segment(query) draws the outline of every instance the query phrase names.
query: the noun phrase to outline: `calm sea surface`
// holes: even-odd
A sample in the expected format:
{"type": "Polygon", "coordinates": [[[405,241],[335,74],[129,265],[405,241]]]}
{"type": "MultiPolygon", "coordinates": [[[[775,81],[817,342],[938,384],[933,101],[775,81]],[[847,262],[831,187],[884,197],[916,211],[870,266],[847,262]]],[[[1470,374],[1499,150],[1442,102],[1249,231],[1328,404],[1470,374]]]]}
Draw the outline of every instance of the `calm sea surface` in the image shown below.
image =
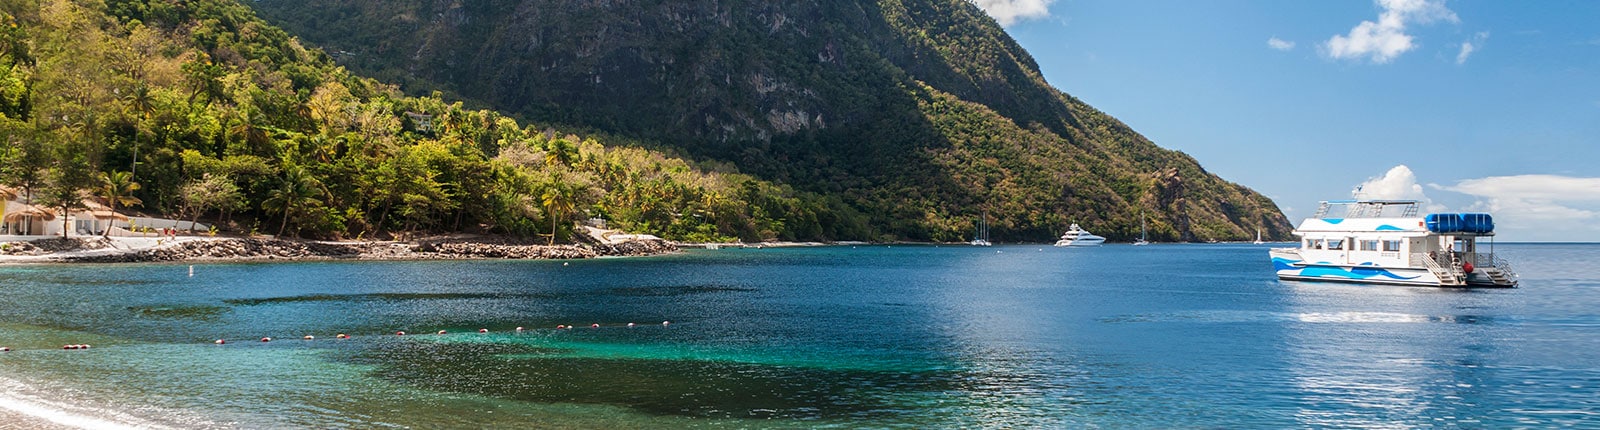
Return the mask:
{"type": "Polygon", "coordinates": [[[1600,427],[1600,295],[1600,245],[1497,245],[1522,276],[1521,289],[1463,290],[1277,281],[1263,245],[1111,245],[1087,250],[1036,246],[881,246],[695,251],[664,257],[570,261],[369,262],[195,265],[192,278],[186,265],[53,265],[0,267],[0,345],[14,349],[0,355],[0,403],[50,416],[147,426],[362,428],[899,428],[1600,427]],[[61,345],[85,343],[94,348],[67,352],[61,345]]]}

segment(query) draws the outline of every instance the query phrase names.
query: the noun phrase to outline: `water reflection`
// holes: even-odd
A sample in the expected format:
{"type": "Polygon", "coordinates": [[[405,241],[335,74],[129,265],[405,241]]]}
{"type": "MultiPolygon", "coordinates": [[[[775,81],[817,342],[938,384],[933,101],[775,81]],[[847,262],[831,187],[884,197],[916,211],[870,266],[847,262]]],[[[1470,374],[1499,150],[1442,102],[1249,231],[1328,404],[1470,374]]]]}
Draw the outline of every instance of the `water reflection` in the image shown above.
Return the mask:
{"type": "Polygon", "coordinates": [[[1341,286],[1312,283],[1292,283],[1291,303],[1300,324],[1289,324],[1288,349],[1292,363],[1290,367],[1301,407],[1296,415],[1302,425],[1313,427],[1379,427],[1398,428],[1482,425],[1473,411],[1483,399],[1479,388],[1490,371],[1476,364],[1498,353],[1494,338],[1503,327],[1491,324],[1493,317],[1448,313],[1466,308],[1476,308],[1493,296],[1402,287],[1341,286]]]}

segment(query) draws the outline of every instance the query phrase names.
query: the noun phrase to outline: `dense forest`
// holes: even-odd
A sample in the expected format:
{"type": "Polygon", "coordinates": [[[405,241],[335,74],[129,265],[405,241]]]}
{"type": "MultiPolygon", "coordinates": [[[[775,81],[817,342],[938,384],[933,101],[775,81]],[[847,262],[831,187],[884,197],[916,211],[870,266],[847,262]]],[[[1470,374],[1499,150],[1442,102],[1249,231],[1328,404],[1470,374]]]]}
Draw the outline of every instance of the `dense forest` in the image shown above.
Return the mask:
{"type": "Polygon", "coordinates": [[[396,86],[350,73],[322,50],[306,47],[288,33],[257,18],[248,6],[229,0],[0,0],[0,183],[32,203],[70,210],[90,194],[139,212],[211,221],[232,232],[322,238],[384,238],[446,232],[478,232],[567,239],[576,221],[599,217],[612,227],[688,241],[827,240],[893,237],[843,200],[756,179],[729,168],[702,168],[681,158],[628,145],[607,145],[604,135],[582,136],[515,120],[492,111],[470,109],[437,93],[406,96],[396,86]]]}
{"type": "Polygon", "coordinates": [[[863,220],[872,238],[945,241],[969,239],[980,214],[988,212],[995,241],[1050,241],[1073,222],[1118,241],[1137,235],[1141,218],[1148,219],[1154,241],[1246,240],[1259,229],[1270,238],[1287,238],[1291,226],[1271,200],[1208,173],[1189,155],[1160,148],[1124,124],[1046,83],[1031,56],[969,0],[803,0],[791,2],[514,0],[440,0],[315,2],[263,0],[248,3],[266,18],[327,51],[336,62],[415,94],[443,94],[563,130],[597,131],[633,146],[665,151],[720,172],[740,172],[811,195],[824,195],[832,219],[863,220]]]}

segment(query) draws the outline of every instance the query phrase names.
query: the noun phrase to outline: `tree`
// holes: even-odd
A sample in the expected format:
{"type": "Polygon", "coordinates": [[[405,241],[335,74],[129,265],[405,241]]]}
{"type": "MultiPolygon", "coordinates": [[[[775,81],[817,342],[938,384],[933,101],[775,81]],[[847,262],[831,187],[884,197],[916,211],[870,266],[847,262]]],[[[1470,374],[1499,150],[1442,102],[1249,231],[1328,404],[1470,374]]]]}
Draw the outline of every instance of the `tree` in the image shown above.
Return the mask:
{"type": "MultiPolygon", "coordinates": [[[[100,184],[97,190],[98,196],[106,201],[114,214],[119,204],[129,206],[142,204],[142,200],[131,194],[141,188],[140,184],[134,181],[130,172],[113,171],[108,173],[101,173],[100,184]]],[[[110,227],[104,230],[103,237],[109,237],[110,227]]]]}
{"type": "Polygon", "coordinates": [[[240,209],[246,206],[244,197],[239,188],[230,178],[224,175],[214,175],[206,172],[201,179],[189,182],[181,188],[185,206],[191,217],[191,232],[193,232],[200,216],[205,212],[211,210],[220,210],[216,221],[219,225],[222,221],[222,212],[240,209]]]}
{"type": "Polygon", "coordinates": [[[281,184],[276,188],[268,192],[266,199],[262,201],[262,209],[270,212],[282,214],[283,220],[276,236],[281,236],[292,219],[297,218],[321,203],[316,198],[317,190],[321,185],[302,168],[297,166],[290,166],[284,170],[285,176],[281,184]]]}
{"type": "Polygon", "coordinates": [[[46,182],[39,199],[42,204],[60,210],[63,238],[69,237],[70,227],[69,215],[73,209],[81,209],[85,208],[83,191],[90,186],[90,178],[86,163],[77,162],[82,158],[61,160],[46,173],[46,182]]]}

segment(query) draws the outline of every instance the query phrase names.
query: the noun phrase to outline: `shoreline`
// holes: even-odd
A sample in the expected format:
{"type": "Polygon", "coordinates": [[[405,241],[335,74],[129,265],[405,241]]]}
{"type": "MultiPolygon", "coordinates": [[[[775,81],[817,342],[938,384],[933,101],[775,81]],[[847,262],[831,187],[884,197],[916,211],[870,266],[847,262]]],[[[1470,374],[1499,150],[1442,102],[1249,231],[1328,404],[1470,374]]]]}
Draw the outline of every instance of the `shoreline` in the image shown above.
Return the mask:
{"type": "Polygon", "coordinates": [[[605,257],[661,255],[680,251],[675,243],[652,237],[631,237],[620,240],[594,240],[572,244],[543,245],[528,239],[494,236],[444,236],[405,241],[320,241],[259,238],[181,236],[169,239],[111,237],[12,237],[0,237],[0,265],[70,263],[224,262],[367,261],[469,260],[482,259],[584,259],[605,257]]]}

